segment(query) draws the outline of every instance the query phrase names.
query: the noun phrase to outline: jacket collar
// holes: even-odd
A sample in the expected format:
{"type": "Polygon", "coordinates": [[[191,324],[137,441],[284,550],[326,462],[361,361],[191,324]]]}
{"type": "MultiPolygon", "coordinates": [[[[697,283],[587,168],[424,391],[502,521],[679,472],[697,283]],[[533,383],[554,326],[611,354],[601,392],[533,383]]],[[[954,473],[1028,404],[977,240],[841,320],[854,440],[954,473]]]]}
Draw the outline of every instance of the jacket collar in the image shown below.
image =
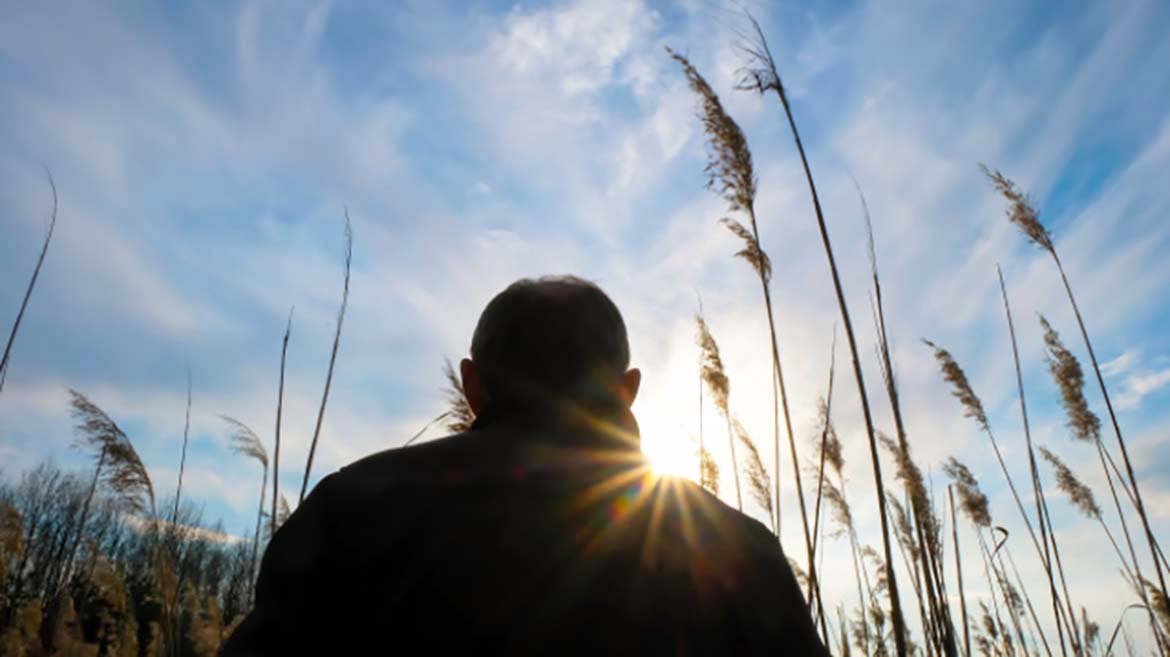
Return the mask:
{"type": "Polygon", "coordinates": [[[628,407],[617,402],[587,405],[568,401],[561,401],[554,403],[489,403],[477,417],[472,426],[473,430],[518,432],[555,436],[555,441],[569,444],[614,447],[624,447],[640,451],[640,436],[638,424],[628,407]]]}

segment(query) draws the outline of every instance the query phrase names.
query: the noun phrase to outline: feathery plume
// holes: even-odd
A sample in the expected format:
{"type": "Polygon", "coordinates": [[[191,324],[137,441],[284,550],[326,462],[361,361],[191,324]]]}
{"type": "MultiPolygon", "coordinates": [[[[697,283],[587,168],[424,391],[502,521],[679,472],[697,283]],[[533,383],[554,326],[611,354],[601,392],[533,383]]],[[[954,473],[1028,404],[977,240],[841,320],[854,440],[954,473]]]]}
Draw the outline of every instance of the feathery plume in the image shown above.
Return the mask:
{"type": "Polygon", "coordinates": [[[771,520],[773,511],[771,480],[763,462],[757,446],[742,424],[737,418],[733,418],[732,422],[735,435],[746,450],[746,471],[749,491],[753,498],[768,512],[771,520]]]}
{"type": "Polygon", "coordinates": [[[1010,222],[1016,225],[1027,237],[1030,241],[1050,253],[1055,253],[1050,232],[1040,223],[1037,212],[1028,196],[1019,189],[1014,182],[997,170],[993,171],[981,164],[980,169],[1000,194],[1008,201],[1007,216],[1010,222]]]}
{"type": "Polygon", "coordinates": [[[719,466],[710,452],[705,447],[700,450],[700,456],[701,478],[700,485],[708,490],[717,497],[719,493],[719,466]]]}
{"type": "Polygon", "coordinates": [[[892,491],[887,491],[887,502],[893,511],[893,524],[895,533],[906,552],[911,564],[919,560],[919,550],[914,531],[909,515],[904,507],[892,491]]]}
{"type": "Polygon", "coordinates": [[[230,437],[230,448],[237,453],[257,461],[264,467],[268,468],[268,455],[259,438],[252,430],[240,421],[222,414],[220,418],[233,427],[234,431],[230,437]]]}
{"type": "Polygon", "coordinates": [[[983,528],[989,528],[991,524],[991,519],[988,500],[979,487],[978,481],[968,468],[952,456],[943,466],[944,472],[954,481],[960,502],[960,506],[974,524],[983,528]]]}
{"type": "Polygon", "coordinates": [[[155,498],[152,484],[145,467],[127,436],[109,416],[82,394],[72,389],[69,391],[73,416],[77,422],[75,427],[80,436],[79,444],[94,450],[95,457],[102,465],[101,478],[124,508],[135,513],[145,513],[148,504],[153,516],[155,508],[155,498]]]}
{"type": "Polygon", "coordinates": [[[1095,442],[1098,438],[1100,430],[1100,420],[1089,408],[1083,392],[1084,382],[1083,372],[1078,360],[1063,344],[1058,334],[1041,314],[1039,320],[1044,330],[1044,340],[1046,348],[1046,360],[1051,374],[1060,389],[1063,405],[1068,417],[1067,424],[1078,440],[1095,442]]]}
{"type": "MultiPolygon", "coordinates": [[[[841,478],[844,465],[842,445],[829,415],[829,409],[825,399],[821,397],[818,401],[818,428],[817,435],[824,435],[823,446],[823,455],[826,461],[841,478]]],[[[818,442],[819,449],[822,443],[818,442]]]]}
{"type": "Polygon", "coordinates": [[[738,460],[736,456],[733,420],[729,408],[729,380],[725,373],[717,344],[711,334],[705,321],[701,315],[696,314],[697,334],[696,340],[700,350],[700,377],[707,385],[711,392],[715,405],[727,423],[728,439],[733,478],[736,494],[737,506],[742,512],[742,494],[739,473],[738,460]]]}
{"type": "Polygon", "coordinates": [[[939,538],[939,524],[933,510],[922,472],[909,453],[909,445],[904,449],[894,440],[878,431],[878,439],[894,458],[896,465],[895,478],[902,482],[910,496],[910,502],[917,521],[921,523],[927,547],[932,555],[940,552],[939,538]]]}
{"type": "MultiPolygon", "coordinates": [[[[841,490],[827,478],[822,481],[823,491],[823,495],[829,506],[833,520],[840,526],[842,531],[853,532],[853,520],[850,507],[841,490]]],[[[835,532],[838,536],[841,532],[835,532]]]]}
{"type": "Polygon", "coordinates": [[[265,526],[266,539],[271,540],[275,530],[278,530],[287,520],[291,513],[287,499],[283,494],[278,496],[278,502],[276,506],[277,510],[275,518],[275,522],[271,522],[265,526]]]}
{"type": "Polygon", "coordinates": [[[1069,496],[1070,501],[1082,511],[1085,515],[1095,519],[1101,519],[1101,511],[1090,488],[1078,479],[1068,466],[1052,452],[1041,445],[1038,449],[1042,456],[1053,468],[1057,481],[1058,488],[1069,496]]]}
{"type": "Polygon", "coordinates": [[[770,258],[760,245],[754,234],[740,223],[728,217],[724,217],[719,221],[744,242],[744,248],[733,255],[740,257],[746,260],[766,283],[771,280],[772,270],[770,258]]]}
{"type": "Polygon", "coordinates": [[[1160,588],[1153,583],[1143,578],[1143,582],[1148,593],[1151,608],[1154,614],[1161,626],[1161,630],[1164,635],[1170,636],[1170,601],[1160,588]]]}
{"type": "Polygon", "coordinates": [[[447,383],[444,394],[448,409],[446,416],[445,426],[451,433],[461,433],[470,429],[475,419],[475,414],[468,401],[461,381],[450,361],[445,359],[443,373],[447,383]]]}
{"type": "Polygon", "coordinates": [[[724,414],[728,413],[729,390],[729,380],[725,373],[718,346],[710,332],[704,318],[700,315],[695,315],[697,328],[696,343],[699,347],[701,352],[701,361],[700,372],[703,380],[711,392],[715,406],[724,414]]]}
{"type": "Polygon", "coordinates": [[[929,340],[923,339],[924,343],[934,350],[934,356],[941,366],[944,380],[953,385],[952,395],[958,399],[964,408],[966,417],[971,417],[986,431],[990,431],[988,420],[980,400],[973,390],[965,373],[949,352],[929,340]]]}
{"type": "Polygon", "coordinates": [[[721,195],[728,202],[730,211],[745,210],[752,206],[756,193],[756,181],[751,155],[746,138],[738,125],[725,111],[717,95],[688,59],[667,47],[668,54],[681,65],[690,87],[694,93],[700,97],[702,106],[699,118],[708,137],[708,163],[705,169],[708,179],[707,186],[721,195]]]}

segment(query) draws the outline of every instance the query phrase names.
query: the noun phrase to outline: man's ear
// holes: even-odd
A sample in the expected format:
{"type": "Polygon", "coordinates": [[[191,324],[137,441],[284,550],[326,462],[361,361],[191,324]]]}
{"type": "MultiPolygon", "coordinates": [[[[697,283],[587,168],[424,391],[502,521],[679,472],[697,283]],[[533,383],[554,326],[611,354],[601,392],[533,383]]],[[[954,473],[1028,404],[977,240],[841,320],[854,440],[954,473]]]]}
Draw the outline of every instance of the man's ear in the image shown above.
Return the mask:
{"type": "Polygon", "coordinates": [[[619,389],[619,394],[623,402],[627,406],[632,406],[637,396],[641,381],[641,373],[639,369],[632,368],[623,374],[619,389]]]}
{"type": "Polygon", "coordinates": [[[485,400],[485,396],[478,370],[474,362],[470,359],[465,358],[460,361],[460,370],[463,389],[468,402],[473,412],[477,415],[481,413],[485,400]]]}

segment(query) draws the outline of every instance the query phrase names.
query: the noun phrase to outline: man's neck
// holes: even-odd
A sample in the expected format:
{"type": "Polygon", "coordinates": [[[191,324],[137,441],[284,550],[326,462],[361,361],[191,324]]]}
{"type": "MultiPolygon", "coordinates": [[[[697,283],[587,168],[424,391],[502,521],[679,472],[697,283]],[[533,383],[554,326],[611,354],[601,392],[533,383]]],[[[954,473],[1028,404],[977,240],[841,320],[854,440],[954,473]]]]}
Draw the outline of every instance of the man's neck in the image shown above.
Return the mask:
{"type": "Polygon", "coordinates": [[[553,403],[527,401],[489,402],[476,419],[472,426],[472,430],[494,430],[503,429],[526,433],[553,434],[572,441],[574,437],[596,443],[640,449],[640,438],[638,425],[629,408],[617,401],[586,404],[568,400],[559,400],[553,403]]]}

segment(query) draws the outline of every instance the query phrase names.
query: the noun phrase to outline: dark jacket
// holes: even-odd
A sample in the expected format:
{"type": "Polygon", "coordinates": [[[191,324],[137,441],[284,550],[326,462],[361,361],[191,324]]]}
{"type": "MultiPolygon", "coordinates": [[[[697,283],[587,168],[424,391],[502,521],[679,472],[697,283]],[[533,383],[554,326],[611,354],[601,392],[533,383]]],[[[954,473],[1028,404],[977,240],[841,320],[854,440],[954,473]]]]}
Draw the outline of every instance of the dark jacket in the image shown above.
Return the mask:
{"type": "Polygon", "coordinates": [[[584,430],[576,423],[483,416],[470,431],[433,442],[371,455],[325,478],[277,532],[262,560],[255,607],[226,644],[224,655],[475,654],[689,655],[742,654],[824,655],[801,592],[773,533],[690,482],[655,476],[636,448],[636,425],[627,413],[584,430]]]}

